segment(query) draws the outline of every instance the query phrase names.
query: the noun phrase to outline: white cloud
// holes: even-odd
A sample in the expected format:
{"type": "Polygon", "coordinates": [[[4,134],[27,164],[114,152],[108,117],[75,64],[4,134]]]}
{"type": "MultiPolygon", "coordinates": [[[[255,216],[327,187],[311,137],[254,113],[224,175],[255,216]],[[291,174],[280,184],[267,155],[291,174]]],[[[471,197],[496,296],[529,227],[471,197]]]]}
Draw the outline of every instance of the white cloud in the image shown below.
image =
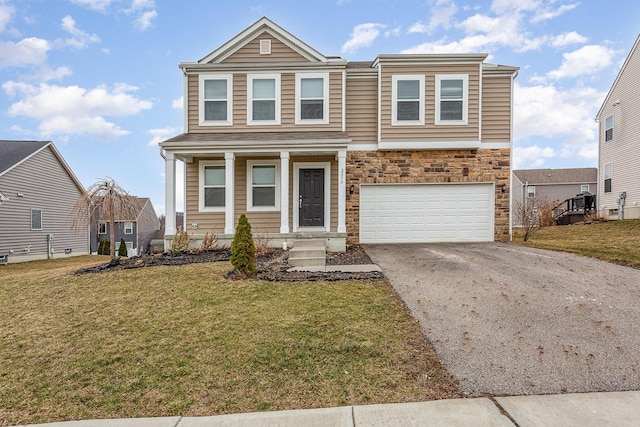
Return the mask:
{"type": "Polygon", "coordinates": [[[532,146],[524,147],[514,147],[513,154],[513,162],[512,169],[529,168],[539,168],[543,166],[546,160],[556,157],[557,151],[550,147],[539,147],[537,144],[532,146]]]}
{"type": "Polygon", "coordinates": [[[417,22],[410,27],[408,31],[410,33],[430,33],[440,27],[447,29],[451,27],[451,21],[458,9],[453,0],[435,0],[435,2],[432,1],[433,6],[431,10],[431,17],[428,24],[424,24],[421,22],[417,22]]]}
{"type": "Polygon", "coordinates": [[[16,43],[10,41],[6,42],[0,41],[0,68],[9,67],[20,67],[30,65],[40,65],[45,63],[47,58],[47,54],[51,47],[50,43],[46,40],[34,37],[26,38],[16,43]]]}
{"type": "Polygon", "coordinates": [[[380,30],[384,29],[386,25],[373,23],[358,24],[353,30],[351,34],[351,38],[342,46],[342,52],[351,53],[361,48],[371,46],[380,33],[380,30]]]}
{"type": "Polygon", "coordinates": [[[177,109],[183,109],[184,107],[184,97],[182,96],[178,98],[173,100],[172,103],[172,108],[177,109]]]}
{"type": "Polygon", "coordinates": [[[157,18],[158,14],[155,10],[151,10],[143,13],[134,21],[134,24],[137,29],[141,31],[144,31],[153,26],[153,21],[157,18]]]}
{"type": "Polygon", "coordinates": [[[555,2],[552,2],[544,7],[536,9],[536,12],[534,16],[531,20],[532,23],[537,23],[543,21],[552,19],[557,17],[568,11],[572,10],[578,6],[578,3],[562,5],[554,9],[553,6],[555,2]]]}
{"type": "Polygon", "coordinates": [[[540,6],[540,0],[494,0],[491,5],[491,10],[492,10],[499,14],[516,11],[529,11],[538,9],[540,6]]]}
{"type": "Polygon", "coordinates": [[[514,89],[514,135],[516,140],[525,140],[530,137],[538,137],[551,138],[572,145],[579,145],[597,141],[597,135],[598,127],[594,120],[595,115],[606,93],[590,87],[580,87],[564,90],[551,85],[522,86],[516,83],[514,89]]]}
{"type": "Polygon", "coordinates": [[[152,103],[135,97],[131,94],[136,88],[123,84],[117,84],[111,89],[102,85],[89,90],[76,86],[63,86],[44,84],[38,86],[10,81],[3,84],[3,88],[9,97],[22,96],[20,100],[12,104],[8,112],[11,117],[25,117],[37,121],[40,134],[44,136],[58,135],[87,134],[104,139],[113,139],[129,133],[115,124],[107,121],[104,116],[118,117],[131,116],[152,107],[152,103]]]}
{"type": "Polygon", "coordinates": [[[162,141],[174,136],[179,132],[179,128],[170,127],[161,128],[151,129],[146,133],[152,134],[152,139],[148,142],[147,146],[155,147],[162,141]]]}
{"type": "Polygon", "coordinates": [[[155,1],[153,0],[133,0],[129,9],[127,9],[127,12],[134,12],[143,10],[147,9],[151,9],[155,8],[155,1]]]}
{"type": "Polygon", "coordinates": [[[74,37],[68,38],[64,40],[64,44],[77,49],[81,49],[86,48],[90,44],[94,43],[98,43],[102,40],[95,34],[89,34],[82,30],[76,27],[76,22],[69,14],[62,19],[62,28],[74,37]]]}
{"type": "Polygon", "coordinates": [[[385,37],[396,37],[400,36],[401,32],[401,26],[399,26],[397,27],[392,29],[385,32],[385,37]]]}
{"type": "Polygon", "coordinates": [[[87,8],[91,10],[102,12],[106,12],[111,3],[111,0],[70,0],[74,3],[80,6],[87,8]]]}
{"type": "Polygon", "coordinates": [[[581,35],[574,31],[570,32],[566,32],[553,38],[550,44],[554,47],[564,47],[573,44],[578,44],[585,43],[589,40],[586,37],[581,35]]]}
{"type": "Polygon", "coordinates": [[[4,32],[7,24],[10,22],[12,17],[15,10],[12,6],[10,6],[0,3],[0,33],[4,32]]]}
{"type": "Polygon", "coordinates": [[[595,74],[601,70],[610,67],[613,61],[616,51],[605,46],[597,45],[587,45],[575,51],[563,54],[563,61],[560,67],[547,73],[547,77],[554,79],[571,78],[584,75],[595,74]]]}

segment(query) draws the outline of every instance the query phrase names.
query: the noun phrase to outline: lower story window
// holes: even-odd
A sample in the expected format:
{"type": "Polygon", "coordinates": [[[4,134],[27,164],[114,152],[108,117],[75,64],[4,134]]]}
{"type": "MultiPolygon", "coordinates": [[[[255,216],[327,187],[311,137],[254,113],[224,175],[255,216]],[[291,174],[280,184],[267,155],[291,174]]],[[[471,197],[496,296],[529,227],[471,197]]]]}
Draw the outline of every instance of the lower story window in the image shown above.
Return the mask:
{"type": "Polygon", "coordinates": [[[40,209],[31,209],[31,230],[42,230],[42,210],[40,209]]]}
{"type": "Polygon", "coordinates": [[[248,195],[247,199],[248,203],[247,209],[252,210],[278,210],[279,207],[278,168],[276,163],[269,163],[263,162],[257,163],[249,160],[248,165],[248,195]]]}
{"type": "Polygon", "coordinates": [[[608,193],[612,192],[612,163],[605,163],[604,166],[604,193],[608,193]]]}
{"type": "Polygon", "coordinates": [[[200,211],[220,211],[224,210],[225,204],[225,167],[223,162],[217,161],[204,161],[200,163],[200,187],[199,191],[200,199],[200,211]]]}

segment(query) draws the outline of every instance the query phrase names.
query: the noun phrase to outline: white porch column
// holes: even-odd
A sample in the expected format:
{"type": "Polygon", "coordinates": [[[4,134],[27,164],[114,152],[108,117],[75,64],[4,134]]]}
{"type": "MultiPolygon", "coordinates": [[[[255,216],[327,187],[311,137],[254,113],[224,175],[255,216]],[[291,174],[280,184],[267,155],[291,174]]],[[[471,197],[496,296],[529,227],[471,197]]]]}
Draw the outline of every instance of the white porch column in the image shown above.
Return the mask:
{"type": "Polygon", "coordinates": [[[280,189],[281,205],[281,220],[280,233],[289,233],[289,161],[290,157],[289,152],[280,152],[281,164],[280,170],[281,172],[280,181],[281,191],[280,189]]]}
{"type": "Polygon", "coordinates": [[[346,151],[342,150],[338,152],[338,222],[337,233],[346,233],[346,151]]]}
{"type": "Polygon", "coordinates": [[[165,236],[173,236],[176,232],[176,223],[175,225],[176,217],[176,160],[173,152],[166,152],[164,156],[165,158],[165,236]]]}
{"type": "Polygon", "coordinates": [[[234,169],[235,154],[232,152],[226,152],[225,155],[225,225],[224,234],[234,234],[235,230],[234,223],[234,216],[235,212],[234,205],[235,184],[234,180],[235,176],[234,169]]]}

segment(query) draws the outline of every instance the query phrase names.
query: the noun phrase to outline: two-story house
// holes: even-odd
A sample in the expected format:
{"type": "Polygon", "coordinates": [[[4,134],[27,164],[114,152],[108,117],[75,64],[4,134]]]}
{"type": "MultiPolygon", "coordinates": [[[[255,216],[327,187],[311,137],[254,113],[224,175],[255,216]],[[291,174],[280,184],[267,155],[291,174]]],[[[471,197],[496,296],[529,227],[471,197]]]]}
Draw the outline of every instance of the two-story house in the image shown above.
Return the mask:
{"type": "Polygon", "coordinates": [[[607,219],[640,219],[640,180],[638,176],[640,169],[640,93],[640,37],[639,35],[609,91],[596,117],[599,124],[599,178],[597,202],[599,214],[607,219]]]}
{"type": "MultiPolygon", "coordinates": [[[[115,230],[115,248],[117,253],[122,238],[124,239],[128,256],[136,256],[149,252],[149,246],[156,233],[160,228],[160,223],[154,208],[149,198],[145,197],[135,197],[135,214],[128,218],[115,218],[114,226],[115,230]]],[[[98,210],[96,212],[91,231],[91,247],[92,253],[96,253],[101,239],[108,240],[110,235],[110,226],[108,216],[98,210]]]]}
{"type": "Polygon", "coordinates": [[[184,133],[160,143],[166,168],[166,239],[175,233],[176,160],[186,163],[185,227],[195,241],[213,230],[222,242],[232,238],[239,214],[246,213],[255,234],[267,235],[274,244],[311,236],[325,239],[330,250],[344,250],[346,243],[485,241],[510,239],[510,173],[512,138],[512,93],[518,67],[485,64],[486,54],[381,55],[369,62],[350,62],[336,56],[325,56],[265,17],[198,61],[179,64],[184,76],[184,133]]]}
{"type": "Polygon", "coordinates": [[[49,141],[12,141],[0,140],[0,264],[83,255],[89,254],[89,236],[88,229],[75,229],[72,225],[74,206],[85,193],[84,188],[53,143],[49,141]]]}

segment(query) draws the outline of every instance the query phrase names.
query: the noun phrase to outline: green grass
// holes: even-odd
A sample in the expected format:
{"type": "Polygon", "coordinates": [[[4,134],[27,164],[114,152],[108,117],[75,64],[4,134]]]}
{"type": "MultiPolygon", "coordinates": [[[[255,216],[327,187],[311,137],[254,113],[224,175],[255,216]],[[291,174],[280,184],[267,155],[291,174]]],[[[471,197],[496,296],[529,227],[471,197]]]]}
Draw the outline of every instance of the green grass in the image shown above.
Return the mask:
{"type": "Polygon", "coordinates": [[[427,400],[461,396],[456,382],[447,373],[402,302],[385,281],[358,282],[272,283],[257,281],[227,281],[222,276],[232,268],[228,262],[170,267],[154,267],[79,276],[70,274],[76,269],[96,262],[96,257],[74,258],[0,266],[0,323],[0,425],[77,419],[183,415],[193,416],[254,411],[325,407],[343,405],[427,400]]]}
{"type": "Polygon", "coordinates": [[[514,229],[514,243],[539,248],[570,252],[618,264],[640,269],[640,220],[626,220],[622,221],[612,221],[566,226],[556,226],[544,228],[529,237],[528,242],[523,242],[521,229],[514,229]]]}

